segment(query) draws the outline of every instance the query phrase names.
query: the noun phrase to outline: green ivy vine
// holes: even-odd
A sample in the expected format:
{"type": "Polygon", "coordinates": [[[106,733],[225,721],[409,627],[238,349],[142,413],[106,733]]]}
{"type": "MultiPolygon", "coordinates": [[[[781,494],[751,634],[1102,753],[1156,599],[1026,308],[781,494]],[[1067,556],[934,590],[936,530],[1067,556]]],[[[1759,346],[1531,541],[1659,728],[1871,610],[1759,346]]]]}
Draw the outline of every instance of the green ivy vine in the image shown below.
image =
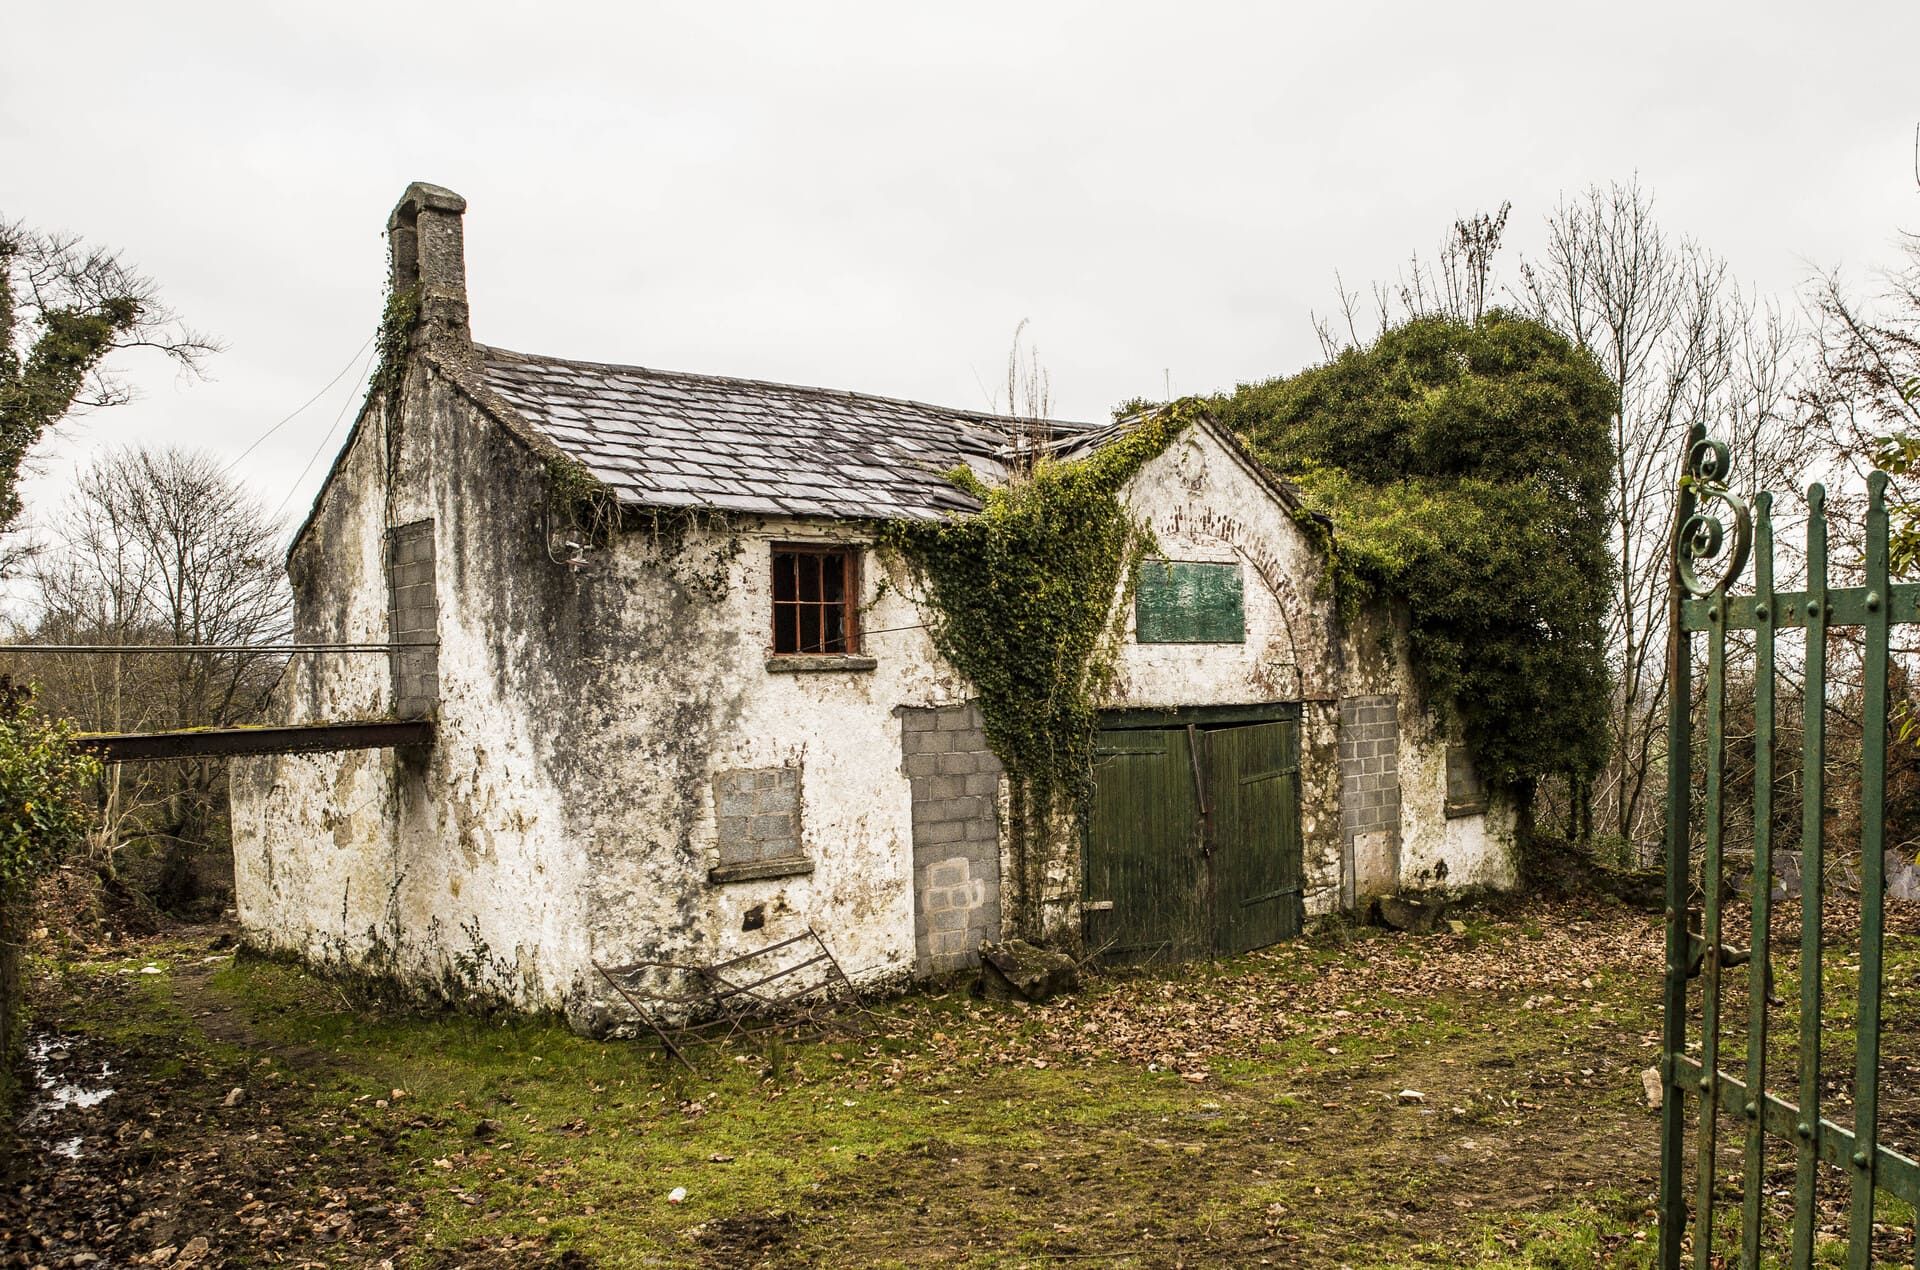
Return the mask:
{"type": "Polygon", "coordinates": [[[597,548],[606,546],[619,524],[619,509],[614,492],[583,463],[569,456],[555,454],[545,459],[546,490],[550,523],[564,522],[578,532],[584,545],[597,548]]]}
{"type": "Polygon", "coordinates": [[[376,366],[370,381],[370,393],[382,395],[390,413],[396,409],[399,390],[403,382],[414,332],[421,313],[421,289],[417,286],[403,290],[389,290],[378,330],[376,366]]]}
{"type": "MultiPolygon", "coordinates": [[[[1016,860],[1037,869],[1043,853],[1031,848],[1043,840],[1056,813],[1085,816],[1092,789],[1099,702],[1112,681],[1125,605],[1115,606],[1154,539],[1118,499],[1124,484],[1198,416],[1199,402],[1184,401],[1157,408],[1123,437],[1081,460],[1040,459],[1031,470],[1002,486],[988,487],[963,466],[948,477],[983,503],[979,513],[935,521],[889,522],[880,529],[880,546],[899,552],[925,597],[933,641],[942,655],[972,682],[983,717],[986,737],[1011,779],[1016,860]]],[[[1037,877],[1027,876],[1020,890],[1030,906],[1023,923],[1033,930],[1037,877]]]]}

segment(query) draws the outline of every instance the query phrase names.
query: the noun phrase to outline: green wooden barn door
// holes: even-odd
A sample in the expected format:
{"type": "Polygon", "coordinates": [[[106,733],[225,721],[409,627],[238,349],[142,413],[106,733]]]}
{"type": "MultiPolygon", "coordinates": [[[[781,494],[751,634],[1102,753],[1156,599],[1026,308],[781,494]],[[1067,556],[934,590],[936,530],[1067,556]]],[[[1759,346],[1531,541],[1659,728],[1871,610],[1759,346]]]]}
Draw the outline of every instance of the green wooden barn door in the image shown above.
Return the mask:
{"type": "Polygon", "coordinates": [[[1096,755],[1096,789],[1089,820],[1085,864],[1085,933],[1089,948],[1115,958],[1135,960],[1248,951],[1296,935],[1301,928],[1301,862],[1297,720],[1203,727],[1137,727],[1102,731],[1096,755]]]}
{"type": "Polygon", "coordinates": [[[1123,961],[1184,955],[1204,946],[1199,810],[1191,749],[1185,729],[1127,729],[1101,732],[1096,756],[1096,789],[1089,819],[1085,869],[1085,932],[1089,949],[1123,961]]]}
{"type": "Polygon", "coordinates": [[[1235,953],[1263,947],[1299,933],[1301,925],[1301,865],[1297,723],[1288,721],[1215,729],[1205,734],[1214,828],[1212,863],[1215,875],[1214,918],[1215,947],[1222,953],[1235,953]]]}

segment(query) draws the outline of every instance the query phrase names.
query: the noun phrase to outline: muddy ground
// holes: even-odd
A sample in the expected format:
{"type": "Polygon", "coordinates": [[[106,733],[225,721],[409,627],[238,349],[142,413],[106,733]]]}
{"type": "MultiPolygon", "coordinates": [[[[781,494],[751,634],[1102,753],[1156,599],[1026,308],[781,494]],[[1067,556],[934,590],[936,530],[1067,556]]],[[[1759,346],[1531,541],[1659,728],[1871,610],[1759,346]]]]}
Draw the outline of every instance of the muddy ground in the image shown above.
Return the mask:
{"type": "MultiPolygon", "coordinates": [[[[649,1043],[585,1040],[544,1021],[483,1022],[407,1015],[292,967],[235,954],[231,930],[193,927],[41,952],[34,974],[34,1074],[1,1218],[0,1265],[973,1266],[1646,1266],[1651,1259],[1657,1122],[1640,1079],[1657,1050],[1660,932],[1655,918],[1600,899],[1463,912],[1464,930],[1419,937],[1379,930],[1341,931],[1228,961],[1104,974],[1079,995],[1041,1008],[980,1002],[958,984],[879,1005],[833,1035],[702,1047],[693,1074],[670,1067],[649,1043]]],[[[1920,920],[1895,913],[1883,1096],[1894,1141],[1920,1145],[1920,920]]],[[[1909,1214],[1894,1206],[1877,1249],[1889,1264],[1912,1264],[1909,1214]]],[[[1737,1132],[1728,1129],[1721,1200],[1723,1223],[1738,1209],[1737,1132]]],[[[1827,972],[1841,1014],[1851,992],[1842,921],[1827,972]]],[[[1791,1151],[1775,1152],[1768,1202],[1777,1211],[1791,1182],[1791,1151]]],[[[1837,1233],[1844,1194],[1831,1186],[1826,1222],[1837,1233]]],[[[1728,1017],[1745,1018],[1744,986],[1727,991],[1728,1017]]],[[[1791,1025],[1776,1079],[1791,1084],[1791,1025]]],[[[1794,958],[1775,964],[1790,997],[1794,958]]],[[[1842,1045],[1827,1066],[1850,1070],[1842,1045]]]]}

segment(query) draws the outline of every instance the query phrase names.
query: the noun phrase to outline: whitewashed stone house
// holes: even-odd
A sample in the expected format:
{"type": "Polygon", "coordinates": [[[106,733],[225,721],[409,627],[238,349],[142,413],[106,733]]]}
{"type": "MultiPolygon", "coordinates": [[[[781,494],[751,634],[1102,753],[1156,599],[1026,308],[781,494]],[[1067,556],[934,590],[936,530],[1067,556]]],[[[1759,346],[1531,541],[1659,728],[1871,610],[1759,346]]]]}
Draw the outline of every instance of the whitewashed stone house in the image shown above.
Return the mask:
{"type": "MultiPolygon", "coordinates": [[[[908,577],[872,545],[879,522],[966,514],[977,505],[939,473],[963,462],[989,482],[1001,476],[1007,421],[982,414],[844,392],[523,355],[474,343],[469,333],[460,196],[414,184],[389,220],[395,294],[419,296],[418,324],[377,382],[289,554],[299,642],[421,642],[392,656],[295,658],[277,692],[279,722],[429,716],[435,741],[420,749],[256,757],[233,764],[232,798],[239,918],[254,945],[586,1020],[600,996],[592,962],[722,959],[812,926],[857,980],[898,979],[967,965],[981,940],[1020,931],[1131,954],[1252,946],[1296,932],[1302,919],[1402,886],[1511,884],[1513,809],[1486,795],[1428,721],[1386,612],[1343,627],[1323,580],[1324,562],[1288,494],[1219,429],[1194,425],[1134,476],[1122,498],[1153,530],[1166,560],[1145,563],[1126,622],[1088,831],[1051,844],[1039,870],[1012,867],[1000,773],[966,683],[935,651],[908,577]],[[581,467],[617,502],[618,519],[591,537],[575,512],[581,467]]],[[[1054,426],[1064,445],[1090,451],[1115,429],[1054,426]]]]}

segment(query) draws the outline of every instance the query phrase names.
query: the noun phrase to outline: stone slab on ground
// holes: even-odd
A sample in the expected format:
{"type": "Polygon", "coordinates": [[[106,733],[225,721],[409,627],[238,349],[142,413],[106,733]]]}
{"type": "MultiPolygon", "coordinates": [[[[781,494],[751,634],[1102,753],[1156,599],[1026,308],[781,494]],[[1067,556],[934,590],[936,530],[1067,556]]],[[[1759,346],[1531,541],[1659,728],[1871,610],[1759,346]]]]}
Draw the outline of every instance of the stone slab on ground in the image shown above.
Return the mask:
{"type": "Polygon", "coordinates": [[[1381,896],[1377,903],[1377,911],[1382,924],[1414,935],[1431,933],[1443,918],[1447,908],[1446,900],[1403,896],[1381,896]]]}
{"type": "Polygon", "coordinates": [[[1058,995],[1077,991],[1080,985],[1079,966],[1063,953],[1040,948],[1021,940],[981,944],[981,977],[978,985],[982,996],[998,1000],[1017,999],[1033,1002],[1044,1001],[1058,995]]]}

